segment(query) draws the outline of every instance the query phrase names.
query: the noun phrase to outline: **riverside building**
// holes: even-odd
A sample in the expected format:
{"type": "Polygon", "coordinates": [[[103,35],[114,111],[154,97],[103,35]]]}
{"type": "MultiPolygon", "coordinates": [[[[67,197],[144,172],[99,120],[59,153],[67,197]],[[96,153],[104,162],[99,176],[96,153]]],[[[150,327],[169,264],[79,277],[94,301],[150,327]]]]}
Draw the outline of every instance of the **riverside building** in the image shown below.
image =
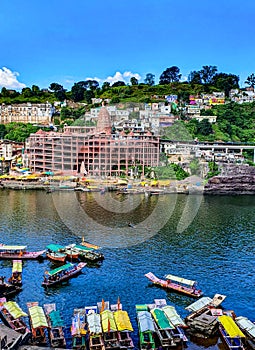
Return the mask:
{"type": "Polygon", "coordinates": [[[157,166],[159,163],[159,138],[154,136],[149,132],[131,132],[127,134],[123,132],[117,133],[112,131],[112,126],[109,113],[105,107],[102,107],[99,113],[97,127],[93,130],[87,133],[77,132],[70,127],[64,133],[48,132],[40,130],[36,134],[31,134],[27,141],[27,150],[30,168],[34,172],[44,172],[49,171],[56,172],[60,172],[64,174],[99,176],[118,176],[122,174],[128,175],[129,168],[133,166],[140,166],[143,174],[145,166],[157,166]]]}

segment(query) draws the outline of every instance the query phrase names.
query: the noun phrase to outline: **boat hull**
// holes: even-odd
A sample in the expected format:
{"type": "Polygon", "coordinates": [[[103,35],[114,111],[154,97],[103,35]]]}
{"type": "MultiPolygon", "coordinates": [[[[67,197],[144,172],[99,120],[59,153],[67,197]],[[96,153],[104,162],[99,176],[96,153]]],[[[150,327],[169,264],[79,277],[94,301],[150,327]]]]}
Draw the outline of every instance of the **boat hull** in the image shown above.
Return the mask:
{"type": "Polygon", "coordinates": [[[42,256],[45,252],[45,250],[41,251],[35,252],[23,252],[22,254],[18,253],[14,253],[0,252],[0,259],[4,260],[17,259],[38,259],[42,258],[42,256]]]}
{"type": "Polygon", "coordinates": [[[84,263],[80,263],[77,267],[72,270],[71,270],[61,277],[60,277],[55,280],[49,280],[49,279],[43,282],[42,285],[44,287],[49,287],[57,285],[65,282],[74,277],[78,275],[82,272],[82,268],[87,264],[84,263]]]}

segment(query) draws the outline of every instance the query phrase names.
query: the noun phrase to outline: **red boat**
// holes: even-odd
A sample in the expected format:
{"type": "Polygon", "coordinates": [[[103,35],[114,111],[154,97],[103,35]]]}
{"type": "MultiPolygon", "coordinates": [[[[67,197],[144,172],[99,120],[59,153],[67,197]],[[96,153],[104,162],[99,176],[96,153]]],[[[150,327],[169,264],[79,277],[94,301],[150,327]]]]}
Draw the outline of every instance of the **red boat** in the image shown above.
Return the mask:
{"type": "Polygon", "coordinates": [[[202,291],[196,288],[196,282],[176,276],[172,275],[167,275],[165,280],[160,279],[153,274],[153,273],[150,272],[144,275],[154,284],[173,291],[193,297],[199,298],[203,295],[202,291]]]}
{"type": "Polygon", "coordinates": [[[27,249],[27,246],[21,246],[17,245],[13,246],[11,245],[7,245],[1,244],[0,247],[0,259],[35,259],[42,258],[42,256],[45,252],[45,250],[34,252],[29,252],[25,249],[27,249]]]}

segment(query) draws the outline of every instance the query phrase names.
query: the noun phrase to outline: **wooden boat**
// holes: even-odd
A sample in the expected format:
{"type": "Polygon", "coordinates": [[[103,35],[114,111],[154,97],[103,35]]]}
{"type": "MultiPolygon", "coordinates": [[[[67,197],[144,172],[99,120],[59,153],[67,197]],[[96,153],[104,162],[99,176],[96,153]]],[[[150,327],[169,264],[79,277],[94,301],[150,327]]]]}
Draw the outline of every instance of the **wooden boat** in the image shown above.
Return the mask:
{"type": "Polygon", "coordinates": [[[218,321],[220,322],[219,329],[223,340],[227,346],[230,350],[244,350],[245,348],[242,339],[244,340],[245,336],[243,333],[234,321],[232,317],[227,315],[223,315],[218,317],[218,321]]]}
{"type": "Polygon", "coordinates": [[[67,257],[67,254],[63,253],[62,254],[59,250],[64,248],[62,246],[55,244],[51,244],[46,247],[47,250],[46,255],[48,259],[54,262],[57,262],[64,263],[67,257]]]}
{"type": "Polygon", "coordinates": [[[81,241],[80,245],[90,248],[95,249],[95,250],[100,249],[100,246],[95,245],[85,241],[84,237],[82,237],[82,243],[81,241]]]}
{"type": "Polygon", "coordinates": [[[174,347],[181,344],[182,343],[180,338],[178,337],[174,337],[173,331],[175,328],[170,322],[162,309],[156,307],[150,310],[150,311],[152,315],[153,316],[155,329],[162,347],[174,347]]]}
{"type": "Polygon", "coordinates": [[[216,294],[213,299],[207,297],[203,297],[185,308],[192,313],[186,317],[185,322],[188,326],[191,333],[196,336],[210,337],[215,335],[218,331],[218,320],[217,318],[222,311],[221,309],[214,309],[219,306],[226,297],[225,295],[216,294]],[[215,311],[217,310],[217,314],[215,311]]]}
{"type": "Polygon", "coordinates": [[[144,304],[145,305],[136,305],[136,309],[138,326],[139,334],[140,348],[143,349],[147,349],[148,347],[151,349],[156,349],[154,337],[155,332],[155,328],[151,313],[148,311],[148,307],[144,304]]]}
{"type": "Polygon", "coordinates": [[[63,319],[60,314],[60,312],[56,310],[56,304],[54,303],[52,304],[46,304],[44,305],[44,309],[50,329],[49,327],[49,338],[51,346],[51,347],[56,348],[66,348],[66,341],[64,335],[63,326],[64,328],[64,323],[63,319]]]}
{"type": "Polygon", "coordinates": [[[245,343],[247,344],[250,349],[255,350],[255,324],[248,319],[248,318],[242,316],[238,316],[240,317],[235,318],[235,321],[246,337],[245,343]]]}
{"type": "Polygon", "coordinates": [[[117,327],[114,319],[113,312],[105,309],[106,310],[101,311],[100,315],[101,319],[102,326],[103,332],[103,338],[106,350],[115,349],[120,349],[120,345],[117,327]]]}
{"type": "Polygon", "coordinates": [[[76,261],[79,260],[79,253],[75,250],[74,249],[75,244],[72,244],[67,246],[60,249],[59,248],[59,252],[63,253],[67,255],[67,259],[72,261],[76,261]]]}
{"type": "Polygon", "coordinates": [[[0,297],[11,297],[20,292],[23,289],[19,286],[10,284],[5,282],[5,278],[4,276],[0,276],[0,297]]]}
{"type": "Polygon", "coordinates": [[[105,350],[105,345],[103,339],[103,334],[101,324],[100,313],[99,315],[97,306],[87,306],[89,307],[85,307],[87,320],[89,335],[89,349],[92,350],[105,350]]]}
{"type": "Polygon", "coordinates": [[[27,246],[21,245],[7,245],[1,244],[0,247],[0,259],[37,259],[42,258],[42,256],[45,252],[45,250],[40,251],[36,252],[31,252],[27,251],[27,246]]]}
{"type": "Polygon", "coordinates": [[[21,286],[22,284],[22,260],[13,260],[12,275],[9,279],[8,282],[12,284],[12,285],[21,286]]]}
{"type": "Polygon", "coordinates": [[[27,304],[30,323],[30,327],[32,332],[32,342],[34,345],[43,346],[47,345],[47,334],[48,324],[43,308],[38,305],[38,302],[31,302],[27,303],[27,304]]]}
{"type": "Polygon", "coordinates": [[[31,337],[31,332],[22,318],[28,316],[18,305],[16,302],[10,301],[7,302],[5,298],[5,301],[0,304],[2,304],[0,308],[0,317],[4,324],[17,332],[22,334],[22,343],[24,344],[28,342],[28,341],[31,337]]]}
{"type": "Polygon", "coordinates": [[[86,265],[86,263],[82,262],[78,263],[80,264],[75,264],[69,263],[61,266],[57,268],[50,271],[46,271],[44,276],[44,280],[42,284],[42,286],[47,287],[53,286],[65,282],[71,278],[76,276],[82,272],[82,270],[86,265]]]}
{"type": "Polygon", "coordinates": [[[75,349],[86,349],[86,336],[87,332],[86,323],[86,312],[85,308],[81,309],[74,309],[74,313],[72,319],[71,331],[72,339],[72,348],[75,349]]]}
{"type": "Polygon", "coordinates": [[[120,309],[119,309],[113,312],[115,322],[117,327],[118,334],[118,338],[120,345],[122,349],[132,349],[134,348],[134,344],[129,332],[133,332],[133,328],[131,324],[130,319],[127,312],[120,309]]]}
{"type": "Polygon", "coordinates": [[[78,257],[81,259],[87,260],[92,262],[99,261],[104,259],[104,257],[102,253],[96,252],[91,248],[80,245],[73,245],[73,251],[78,253],[78,257]]]}
{"type": "Polygon", "coordinates": [[[154,284],[162,287],[168,290],[174,291],[188,296],[198,298],[202,296],[203,295],[202,291],[196,288],[196,282],[176,276],[172,275],[166,275],[166,280],[158,279],[160,278],[156,277],[153,273],[150,272],[144,275],[154,284]]]}

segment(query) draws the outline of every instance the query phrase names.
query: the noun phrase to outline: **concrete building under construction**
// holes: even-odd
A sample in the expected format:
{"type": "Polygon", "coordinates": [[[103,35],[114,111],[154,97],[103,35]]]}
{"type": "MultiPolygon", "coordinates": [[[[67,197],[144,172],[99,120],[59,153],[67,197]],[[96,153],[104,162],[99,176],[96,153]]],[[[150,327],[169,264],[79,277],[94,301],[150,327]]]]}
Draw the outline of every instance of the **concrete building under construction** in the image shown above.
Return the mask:
{"type": "Polygon", "coordinates": [[[113,134],[111,121],[109,113],[105,107],[102,107],[98,116],[98,121],[97,126],[94,131],[87,133],[78,132],[69,130],[63,133],[38,131],[37,133],[31,134],[27,141],[27,150],[29,158],[31,170],[35,172],[44,172],[48,171],[55,172],[60,172],[64,174],[100,176],[118,176],[122,174],[128,175],[130,168],[135,166],[139,167],[143,175],[145,166],[157,166],[159,162],[159,138],[153,136],[150,132],[140,133],[133,133],[132,131],[128,134],[122,132],[113,134]]]}

